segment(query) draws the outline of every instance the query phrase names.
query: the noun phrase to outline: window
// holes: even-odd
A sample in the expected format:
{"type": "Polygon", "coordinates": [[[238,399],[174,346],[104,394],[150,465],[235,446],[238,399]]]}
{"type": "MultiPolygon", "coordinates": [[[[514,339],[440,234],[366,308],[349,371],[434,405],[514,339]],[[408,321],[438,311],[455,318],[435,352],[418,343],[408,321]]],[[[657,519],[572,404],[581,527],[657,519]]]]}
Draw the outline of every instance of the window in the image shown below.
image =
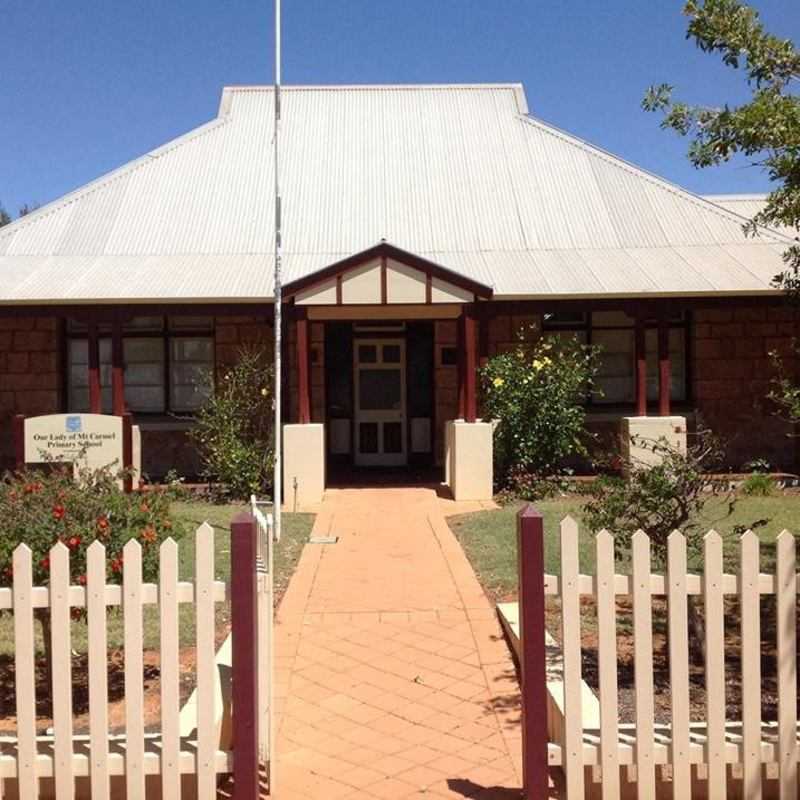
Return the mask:
{"type": "MultiPolygon", "coordinates": [[[[190,413],[198,410],[213,388],[214,350],[213,319],[208,317],[188,317],[136,317],[123,327],[123,345],[125,400],[131,411],[141,413],[190,413]]],[[[70,321],[68,328],[68,403],[70,411],[87,411],[89,407],[87,326],[70,321]]],[[[111,376],[111,349],[110,326],[102,324],[99,328],[100,381],[103,413],[110,413],[112,409],[111,376]]]]}
{"type": "MultiPolygon", "coordinates": [[[[562,312],[544,315],[544,336],[557,341],[572,338],[601,348],[596,383],[598,391],[589,400],[590,405],[629,405],[635,401],[635,341],[633,317],[619,311],[602,311],[589,314],[562,312]]],[[[670,319],[669,344],[672,374],[671,399],[678,402],[686,400],[689,395],[686,376],[688,335],[687,315],[679,314],[670,319]]],[[[658,336],[655,320],[647,324],[646,343],[648,373],[647,398],[655,401],[658,396],[658,336]]]]}

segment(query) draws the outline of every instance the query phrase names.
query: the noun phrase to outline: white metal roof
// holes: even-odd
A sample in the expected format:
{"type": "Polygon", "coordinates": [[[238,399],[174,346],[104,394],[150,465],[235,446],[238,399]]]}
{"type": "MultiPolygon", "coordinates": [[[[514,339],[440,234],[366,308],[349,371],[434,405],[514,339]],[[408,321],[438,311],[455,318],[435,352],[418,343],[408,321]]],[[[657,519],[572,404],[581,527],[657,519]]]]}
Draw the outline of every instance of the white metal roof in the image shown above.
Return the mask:
{"type": "MultiPolygon", "coordinates": [[[[766,204],[767,194],[720,194],[718,195],[705,195],[706,199],[728,210],[732,211],[749,219],[762,210],[766,204]]],[[[794,230],[787,226],[781,226],[775,229],[781,233],[792,238],[800,236],[800,231],[794,230]]]]}
{"type": "MultiPolygon", "coordinates": [[[[283,168],[286,280],[294,280],[385,240],[494,288],[495,297],[631,296],[770,292],[787,239],[768,231],[755,240],[744,236],[741,216],[662,180],[530,116],[521,85],[287,87],[283,99],[283,168]]],[[[267,87],[225,88],[218,118],[0,230],[0,303],[124,301],[263,301],[271,296],[273,231],[272,164],[272,89],[267,87]]]]}

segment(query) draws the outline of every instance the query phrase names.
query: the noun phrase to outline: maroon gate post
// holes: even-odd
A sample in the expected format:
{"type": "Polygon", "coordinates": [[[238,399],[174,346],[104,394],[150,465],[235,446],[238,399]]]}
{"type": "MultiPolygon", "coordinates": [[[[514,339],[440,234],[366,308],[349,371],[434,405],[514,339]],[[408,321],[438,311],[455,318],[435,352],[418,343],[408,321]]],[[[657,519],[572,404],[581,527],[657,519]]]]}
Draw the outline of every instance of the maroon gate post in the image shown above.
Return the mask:
{"type": "Polygon", "coordinates": [[[532,505],[528,505],[518,512],[517,528],[519,587],[520,661],[522,697],[523,788],[525,800],[545,800],[548,796],[548,746],[545,620],[544,547],[543,517],[532,505]]]}
{"type": "Polygon", "coordinates": [[[255,519],[249,514],[241,513],[231,522],[231,605],[232,639],[233,756],[234,800],[257,800],[259,795],[258,669],[257,664],[257,587],[256,558],[257,536],[255,519]]]}
{"type": "Polygon", "coordinates": [[[132,419],[131,414],[126,412],[122,416],[123,427],[122,430],[122,450],[123,470],[125,470],[125,477],[123,481],[123,489],[125,493],[131,493],[133,486],[133,478],[132,474],[133,462],[132,427],[132,419]]]}

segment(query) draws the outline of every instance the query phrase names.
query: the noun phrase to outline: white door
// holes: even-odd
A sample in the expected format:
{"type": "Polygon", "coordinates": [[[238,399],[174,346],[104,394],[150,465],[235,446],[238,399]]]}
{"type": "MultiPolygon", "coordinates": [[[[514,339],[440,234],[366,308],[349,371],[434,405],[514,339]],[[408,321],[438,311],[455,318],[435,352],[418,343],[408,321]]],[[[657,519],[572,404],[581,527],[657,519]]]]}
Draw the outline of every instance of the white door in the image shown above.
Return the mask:
{"type": "Polygon", "coordinates": [[[355,464],[362,466],[398,466],[407,464],[405,345],[405,340],[384,338],[368,339],[356,338],[354,342],[355,432],[355,464]]]}

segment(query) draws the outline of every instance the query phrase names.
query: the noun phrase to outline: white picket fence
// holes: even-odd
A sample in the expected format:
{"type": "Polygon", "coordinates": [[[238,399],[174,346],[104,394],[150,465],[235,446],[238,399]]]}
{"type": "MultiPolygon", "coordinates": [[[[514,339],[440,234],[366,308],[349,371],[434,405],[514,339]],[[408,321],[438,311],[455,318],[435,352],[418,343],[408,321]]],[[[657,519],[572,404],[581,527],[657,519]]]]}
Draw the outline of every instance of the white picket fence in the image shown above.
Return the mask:
{"type": "Polygon", "coordinates": [[[561,523],[561,576],[545,575],[545,594],[560,598],[563,669],[563,712],[558,740],[548,742],[548,764],[563,767],[568,800],[596,796],[609,800],[624,797],[647,799],[669,795],[675,798],[775,797],[798,798],[797,662],[797,581],[794,536],[786,531],[777,538],[775,574],[760,574],[758,537],[749,531],[738,540],[739,574],[723,573],[723,539],[712,530],[703,539],[703,574],[688,573],[686,538],[677,532],[669,538],[666,576],[651,572],[651,541],[642,531],[633,536],[631,575],[616,574],[613,537],[605,531],[595,537],[596,575],[579,574],[579,528],[569,517],[561,523]],[[631,601],[634,645],[635,724],[620,725],[618,701],[617,601],[624,597],[631,601]],[[592,598],[596,608],[599,679],[599,729],[585,726],[581,639],[581,598],[592,598]],[[653,597],[666,599],[670,710],[670,724],[656,724],[654,717],[653,625],[653,597]],[[777,655],[778,721],[762,722],[762,661],[761,598],[772,596],[776,605],[776,636],[773,642],[777,655]],[[702,722],[690,720],[690,647],[699,647],[701,642],[690,642],[687,608],[690,595],[700,598],[704,614],[705,676],[705,707],[702,722]],[[736,647],[741,673],[741,719],[730,720],[726,712],[726,632],[731,634],[731,620],[726,620],[725,597],[738,597],[740,644],[736,647]]]}
{"type": "Polygon", "coordinates": [[[225,583],[215,580],[214,530],[206,522],[195,533],[194,581],[179,581],[178,544],[169,538],[161,546],[159,584],[143,583],[141,544],[131,539],[124,548],[122,585],[107,584],[106,551],[98,540],[87,549],[86,585],[70,585],[69,550],[60,542],[50,550],[50,586],[32,586],[32,553],[26,545],[20,545],[13,555],[13,588],[0,589],[0,610],[13,612],[16,683],[16,737],[0,736],[0,798],[18,796],[24,800],[45,797],[67,800],[88,795],[97,800],[118,796],[124,785],[127,798],[143,798],[151,795],[152,776],[160,776],[157,796],[172,800],[195,793],[200,798],[215,797],[218,774],[232,771],[231,745],[220,741],[221,724],[214,702],[219,693],[215,648],[215,606],[228,600],[229,590],[225,583]],[[34,609],[48,609],[52,632],[52,733],[37,735],[35,666],[34,609]],[[160,732],[145,732],[143,660],[143,609],[156,604],[160,623],[160,732]],[[180,640],[179,609],[182,604],[194,605],[196,670],[196,727],[191,736],[180,736],[180,640]],[[110,734],[107,636],[108,608],[121,606],[124,625],[124,735],[110,734]],[[71,639],[71,609],[86,608],[88,631],[88,735],[73,735],[73,659],[71,639]]]}

